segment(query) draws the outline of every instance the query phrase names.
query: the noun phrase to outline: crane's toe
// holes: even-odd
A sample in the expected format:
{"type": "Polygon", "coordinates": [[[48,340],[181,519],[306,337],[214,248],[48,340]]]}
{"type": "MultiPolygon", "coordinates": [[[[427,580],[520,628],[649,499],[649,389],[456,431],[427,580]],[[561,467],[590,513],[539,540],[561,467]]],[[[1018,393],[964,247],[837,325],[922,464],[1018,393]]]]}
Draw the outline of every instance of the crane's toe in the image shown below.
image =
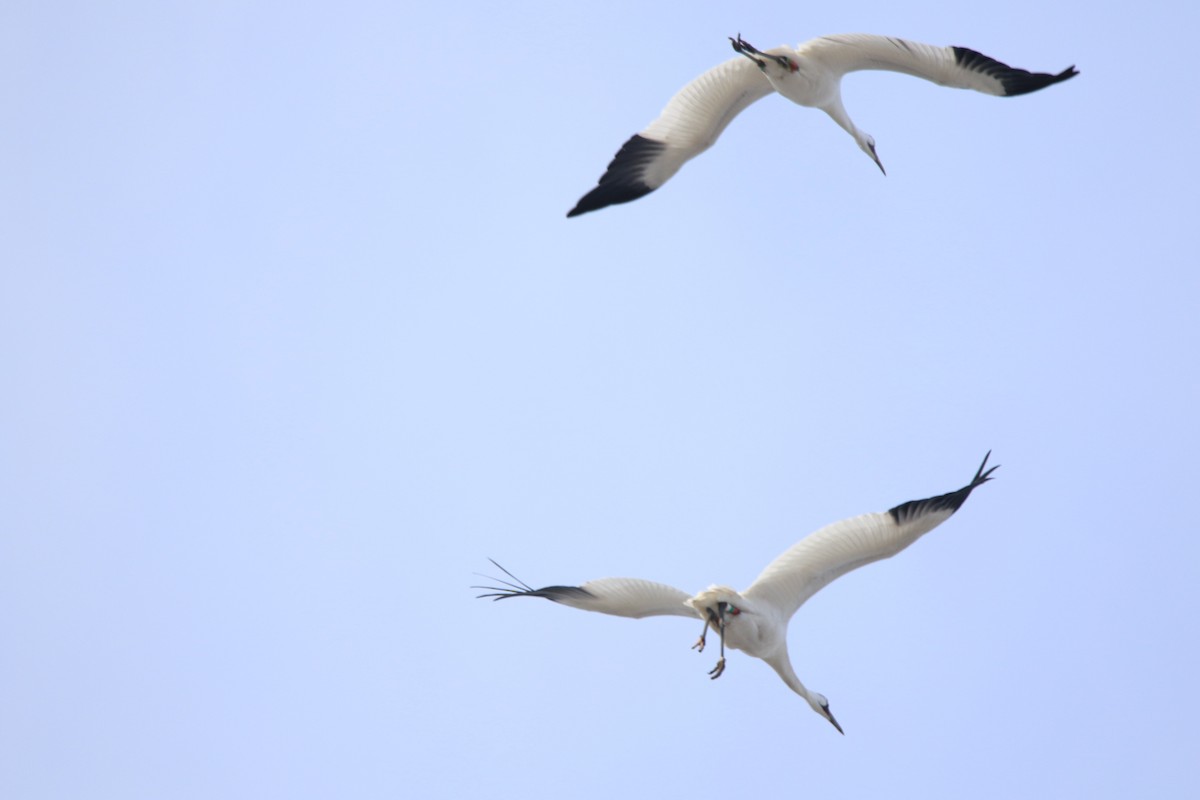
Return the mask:
{"type": "Polygon", "coordinates": [[[739,33],[736,39],[730,36],[730,40],[733,44],[733,47],[737,52],[745,54],[760,54],[760,51],[752,45],[744,40],[739,33]]]}
{"type": "Polygon", "coordinates": [[[708,673],[711,679],[719,678],[724,673],[726,659],[722,656],[718,661],[715,667],[708,673]]]}

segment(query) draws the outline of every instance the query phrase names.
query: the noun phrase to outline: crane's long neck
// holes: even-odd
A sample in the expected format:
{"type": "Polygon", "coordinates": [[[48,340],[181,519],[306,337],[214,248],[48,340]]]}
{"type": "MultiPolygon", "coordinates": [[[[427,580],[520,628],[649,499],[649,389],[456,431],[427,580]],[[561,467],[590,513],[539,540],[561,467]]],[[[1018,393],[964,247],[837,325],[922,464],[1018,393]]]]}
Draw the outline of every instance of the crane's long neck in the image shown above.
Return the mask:
{"type": "Polygon", "coordinates": [[[852,136],[862,149],[866,149],[868,136],[857,127],[850,118],[843,105],[839,95],[835,95],[832,99],[821,107],[835,122],[852,136]]]}
{"type": "Polygon", "coordinates": [[[814,704],[814,697],[799,679],[791,664],[786,648],[781,648],[778,652],[763,660],[771,666],[790,688],[811,704],[814,704]]]}
{"type": "Polygon", "coordinates": [[[827,699],[821,694],[809,691],[797,677],[792,667],[785,647],[780,649],[771,656],[763,659],[775,670],[790,688],[805,699],[813,710],[828,720],[840,733],[845,733],[830,711],[827,699]]]}
{"type": "Polygon", "coordinates": [[[886,172],[876,152],[874,139],[868,134],[858,129],[849,117],[844,108],[839,95],[835,94],[831,100],[820,107],[838,124],[852,136],[862,151],[868,155],[885,176],[886,172]]]}

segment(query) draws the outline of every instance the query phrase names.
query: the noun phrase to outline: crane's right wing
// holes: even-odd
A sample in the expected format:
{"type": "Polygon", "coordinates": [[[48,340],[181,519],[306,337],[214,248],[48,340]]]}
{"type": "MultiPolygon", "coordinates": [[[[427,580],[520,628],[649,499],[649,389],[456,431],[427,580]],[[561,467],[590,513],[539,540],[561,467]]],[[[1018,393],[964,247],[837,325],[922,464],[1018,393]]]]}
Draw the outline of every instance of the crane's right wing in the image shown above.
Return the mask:
{"type": "Polygon", "coordinates": [[[1056,74],[1033,72],[1013,67],[969,48],[955,46],[942,47],[891,37],[866,34],[840,34],[818,37],[802,44],[796,49],[799,55],[815,59],[839,76],[856,70],[886,70],[904,73],[952,88],[970,89],[995,96],[1014,96],[1033,92],[1075,76],[1079,72],[1072,66],[1056,74]]]}
{"type": "Polygon", "coordinates": [[[579,586],[550,586],[535,590],[518,579],[493,560],[492,563],[512,578],[516,583],[501,579],[494,579],[504,586],[477,586],[472,588],[492,590],[477,597],[498,600],[519,596],[540,597],[574,608],[630,618],[669,615],[697,618],[698,614],[684,602],[691,597],[687,593],[667,585],[645,580],[629,578],[606,578],[587,582],[579,586]]]}
{"type": "Polygon", "coordinates": [[[689,83],[672,98],[657,119],[621,147],[594,189],[581,198],[567,216],[572,217],[610,205],[632,201],[660,187],[688,161],[710,147],[733,118],[755,101],[773,92],[773,87],[755,64],[740,55],[709,70],[689,83]]]}
{"type": "Polygon", "coordinates": [[[953,515],[976,487],[989,480],[996,467],[985,470],[990,451],[970,483],[959,490],[930,498],[906,502],[885,512],[865,514],[831,524],[803,538],[768,565],[743,595],[773,605],[787,620],[811,596],[837,578],[861,566],[895,555],[953,515]]]}

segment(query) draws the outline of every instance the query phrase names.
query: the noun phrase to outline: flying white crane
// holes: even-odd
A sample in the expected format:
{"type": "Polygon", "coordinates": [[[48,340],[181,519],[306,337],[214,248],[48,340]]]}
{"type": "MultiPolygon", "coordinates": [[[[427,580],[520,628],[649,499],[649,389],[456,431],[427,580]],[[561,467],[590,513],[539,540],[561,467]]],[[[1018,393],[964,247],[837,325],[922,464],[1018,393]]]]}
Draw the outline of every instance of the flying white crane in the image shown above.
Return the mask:
{"type": "Polygon", "coordinates": [[[965,47],[938,47],[891,37],[863,34],[821,36],[792,48],[785,45],[763,52],[743,40],[739,35],[732,48],[746,58],[734,58],[702,74],[677,93],[655,121],[623,144],[594,189],[584,196],[566,216],[571,217],[614,204],[632,201],[660,187],[688,161],[712,146],[726,126],[745,108],[775,90],[796,104],[822,109],[851,136],[883,171],[872,137],[854,126],[843,105],[839,87],[845,73],[862,70],[887,70],[910,74],[944,86],[974,90],[1001,97],[1030,93],[1078,75],[1074,65],[1057,74],[1035,73],[1012,67],[965,47]]]}
{"type": "Polygon", "coordinates": [[[985,470],[990,450],[970,483],[957,491],[926,499],[907,502],[882,513],[865,514],[829,525],[800,540],[769,564],[746,591],[740,593],[726,586],[713,585],[693,597],[676,588],[644,579],[608,578],[586,582],[579,586],[550,586],[534,590],[493,560],[493,564],[516,582],[493,578],[504,586],[476,586],[490,591],[479,598],[542,597],[570,607],[631,618],[666,615],[703,619],[705,628],[693,648],[703,652],[709,627],[720,636],[721,656],[709,675],[715,680],[725,671],[725,646],[762,659],[776,671],[785,683],[842,732],[824,695],[808,690],[795,674],[789,658],[786,640],[788,621],[806,600],[836,578],[866,564],[893,556],[950,517],[961,506],[976,487],[989,480],[996,466],[985,470]]]}

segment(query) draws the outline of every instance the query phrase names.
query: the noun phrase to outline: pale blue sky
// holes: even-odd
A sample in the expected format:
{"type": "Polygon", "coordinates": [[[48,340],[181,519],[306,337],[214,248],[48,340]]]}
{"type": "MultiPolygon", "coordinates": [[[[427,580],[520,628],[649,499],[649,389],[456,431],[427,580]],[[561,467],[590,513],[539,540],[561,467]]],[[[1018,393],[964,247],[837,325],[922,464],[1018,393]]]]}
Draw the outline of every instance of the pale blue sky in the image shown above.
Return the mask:
{"type": "Polygon", "coordinates": [[[683,797],[960,798],[1181,796],[1196,791],[1198,540],[1195,512],[1200,395],[1195,84],[1185,60],[1198,20],[1194,5],[1019,1],[1003,5],[865,2],[852,5],[595,3],[8,3],[0,12],[1,185],[0,392],[0,795],[6,798],[683,797]],[[851,116],[876,138],[887,178],[823,115],[771,96],[738,118],[719,143],[650,197],[568,221],[563,216],[625,142],[689,79],[732,55],[726,37],[740,33],[761,48],[852,30],[968,46],[1020,67],[1054,72],[1076,63],[1081,77],[1031,96],[1002,100],[881,73],[850,75],[843,88],[851,116]],[[689,651],[699,627],[678,619],[620,620],[530,600],[491,605],[469,588],[493,557],[535,586],[626,574],[697,591],[716,581],[744,588],[773,556],[821,524],[962,487],[989,448],[1002,467],[953,519],[901,555],[838,580],[804,607],[790,626],[793,662],[806,685],[827,695],[847,735],[840,736],[761,663],[735,652],[721,681],[706,678],[713,659],[689,651]]]}

